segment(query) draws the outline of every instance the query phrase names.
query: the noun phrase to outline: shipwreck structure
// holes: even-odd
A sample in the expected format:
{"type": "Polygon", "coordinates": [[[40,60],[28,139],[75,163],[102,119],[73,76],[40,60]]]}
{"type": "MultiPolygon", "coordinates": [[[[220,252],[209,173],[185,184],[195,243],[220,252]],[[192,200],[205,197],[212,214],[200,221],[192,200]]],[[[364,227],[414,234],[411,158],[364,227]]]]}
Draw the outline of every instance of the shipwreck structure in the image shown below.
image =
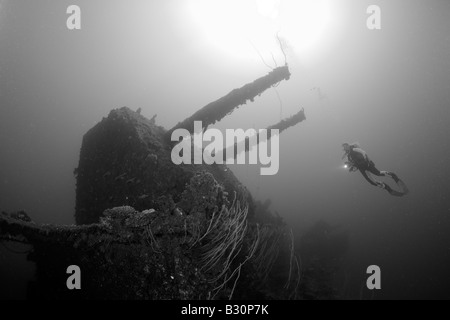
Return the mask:
{"type": "MultiPolygon", "coordinates": [[[[0,218],[0,241],[18,241],[34,245],[28,259],[37,262],[36,281],[30,285],[30,296],[42,298],[117,298],[138,299],[299,298],[300,267],[293,253],[293,242],[281,221],[254,219],[255,212],[252,196],[225,165],[175,165],[171,160],[171,132],[181,127],[192,133],[194,121],[202,121],[205,129],[283,80],[290,80],[288,65],[274,69],[268,74],[242,87],[207,105],[169,130],[157,125],[154,117],[150,120],[126,107],[115,110],[85,134],[82,144],[78,168],[74,171],[76,178],[76,226],[38,226],[19,215],[1,213],[0,218]],[[77,292],[67,290],[65,285],[67,265],[77,265],[83,270],[85,289],[77,292]]],[[[269,127],[282,131],[306,119],[303,109],[291,117],[269,127]]]]}
{"type": "MultiPolygon", "coordinates": [[[[126,108],[114,110],[84,136],[80,154],[79,166],[75,171],[77,178],[76,201],[76,211],[75,216],[77,224],[88,224],[98,222],[104,210],[118,206],[128,205],[140,210],[151,208],[169,213],[173,211],[180,199],[180,194],[195,172],[204,170],[213,174],[214,178],[224,186],[227,193],[231,195],[235,192],[248,198],[252,212],[252,201],[250,195],[225,165],[174,165],[171,160],[171,150],[174,144],[171,140],[171,135],[174,130],[181,128],[188,130],[192,134],[194,130],[194,121],[202,121],[204,129],[222,119],[240,106],[252,101],[259,95],[279,82],[291,78],[288,66],[276,68],[265,76],[232,91],[223,97],[207,105],[168,131],[138,113],[126,108]]],[[[284,130],[306,119],[304,110],[300,110],[297,114],[268,128],[284,130]]]]}

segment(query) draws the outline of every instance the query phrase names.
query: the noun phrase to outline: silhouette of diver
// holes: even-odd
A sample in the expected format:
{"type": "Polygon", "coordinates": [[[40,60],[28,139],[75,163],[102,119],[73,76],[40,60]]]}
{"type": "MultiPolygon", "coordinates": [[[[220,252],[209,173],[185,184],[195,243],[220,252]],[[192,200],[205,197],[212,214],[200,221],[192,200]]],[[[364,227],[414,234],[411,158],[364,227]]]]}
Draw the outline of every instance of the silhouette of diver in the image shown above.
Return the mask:
{"type": "Polygon", "coordinates": [[[350,172],[355,172],[353,171],[359,170],[366,180],[371,184],[386,190],[392,195],[401,197],[409,193],[408,189],[404,182],[398,178],[398,177],[395,173],[387,171],[381,171],[376,168],[374,162],[370,160],[366,152],[360,148],[360,146],[356,143],[350,144],[345,142],[342,146],[345,152],[342,158],[343,159],[347,156],[348,161],[345,162],[345,167],[349,169],[350,172]],[[379,182],[372,177],[371,174],[378,176],[390,176],[395,182],[402,190],[402,192],[394,190],[387,184],[383,182],[379,182]]]}

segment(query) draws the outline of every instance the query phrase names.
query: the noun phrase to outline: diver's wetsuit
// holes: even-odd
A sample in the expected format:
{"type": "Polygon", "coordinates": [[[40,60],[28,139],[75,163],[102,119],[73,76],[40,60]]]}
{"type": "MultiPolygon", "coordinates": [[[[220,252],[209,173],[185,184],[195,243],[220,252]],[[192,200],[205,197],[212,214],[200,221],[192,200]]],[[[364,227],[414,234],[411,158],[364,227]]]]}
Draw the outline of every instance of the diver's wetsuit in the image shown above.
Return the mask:
{"type": "Polygon", "coordinates": [[[352,152],[349,153],[349,160],[353,162],[364,177],[368,182],[375,186],[379,186],[371,179],[370,179],[366,172],[368,171],[376,176],[386,176],[386,174],[381,172],[379,169],[377,169],[373,161],[369,159],[366,155],[364,160],[357,156],[355,155],[360,155],[362,154],[358,153],[352,151],[352,152]]]}

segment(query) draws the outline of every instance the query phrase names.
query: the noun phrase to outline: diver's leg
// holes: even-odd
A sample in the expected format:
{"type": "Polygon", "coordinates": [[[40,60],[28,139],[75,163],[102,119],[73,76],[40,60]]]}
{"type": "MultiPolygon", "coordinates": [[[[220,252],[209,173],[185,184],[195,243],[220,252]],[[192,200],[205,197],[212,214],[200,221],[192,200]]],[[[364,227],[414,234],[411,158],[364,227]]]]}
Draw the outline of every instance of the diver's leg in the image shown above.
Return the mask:
{"type": "Polygon", "coordinates": [[[396,174],[392,172],[388,171],[381,171],[379,172],[383,175],[381,176],[390,176],[397,184],[400,180],[396,174]]]}
{"type": "Polygon", "coordinates": [[[388,191],[390,194],[393,190],[394,191],[388,184],[384,183],[384,189],[388,191]]]}
{"type": "Polygon", "coordinates": [[[396,174],[392,172],[387,172],[386,174],[392,177],[395,182],[398,183],[400,180],[396,174]]]}
{"type": "Polygon", "coordinates": [[[359,170],[365,179],[371,184],[375,186],[379,186],[379,182],[378,184],[372,177],[369,177],[369,176],[365,170],[359,169],[361,170],[359,170]]]}
{"type": "MultiPolygon", "coordinates": [[[[388,171],[381,171],[376,168],[374,163],[371,161],[368,168],[368,171],[373,174],[377,176],[387,176],[385,175],[392,177],[396,184],[402,188],[403,192],[401,192],[394,190],[388,185],[385,183],[375,181],[376,185],[386,190],[387,190],[390,195],[400,197],[405,195],[409,193],[409,191],[405,184],[400,180],[396,174],[388,171]]],[[[367,177],[367,173],[363,173],[364,176],[367,177]]]]}
{"type": "Polygon", "coordinates": [[[388,185],[385,182],[384,184],[384,189],[387,190],[390,195],[400,197],[406,195],[408,192],[407,188],[404,192],[401,192],[394,190],[388,185]]]}
{"type": "Polygon", "coordinates": [[[389,173],[386,171],[381,171],[376,168],[374,162],[372,161],[370,161],[370,163],[368,167],[369,172],[377,176],[384,176],[389,173]]]}

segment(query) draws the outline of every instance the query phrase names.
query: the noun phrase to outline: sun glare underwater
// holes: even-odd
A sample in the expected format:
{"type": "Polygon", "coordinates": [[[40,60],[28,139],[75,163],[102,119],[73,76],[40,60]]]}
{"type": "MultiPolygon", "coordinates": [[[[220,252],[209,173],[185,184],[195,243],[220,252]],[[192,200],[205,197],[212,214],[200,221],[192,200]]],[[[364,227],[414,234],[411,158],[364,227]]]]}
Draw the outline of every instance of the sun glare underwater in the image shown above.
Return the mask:
{"type": "Polygon", "coordinates": [[[319,50],[322,43],[327,42],[331,36],[333,25],[333,12],[335,4],[328,0],[233,0],[218,2],[203,0],[189,0],[186,4],[186,10],[196,29],[196,34],[200,34],[207,45],[232,59],[244,61],[255,60],[255,51],[265,56],[272,56],[280,64],[284,63],[282,54],[280,50],[280,42],[296,55],[309,56],[316,54],[319,50]]]}

